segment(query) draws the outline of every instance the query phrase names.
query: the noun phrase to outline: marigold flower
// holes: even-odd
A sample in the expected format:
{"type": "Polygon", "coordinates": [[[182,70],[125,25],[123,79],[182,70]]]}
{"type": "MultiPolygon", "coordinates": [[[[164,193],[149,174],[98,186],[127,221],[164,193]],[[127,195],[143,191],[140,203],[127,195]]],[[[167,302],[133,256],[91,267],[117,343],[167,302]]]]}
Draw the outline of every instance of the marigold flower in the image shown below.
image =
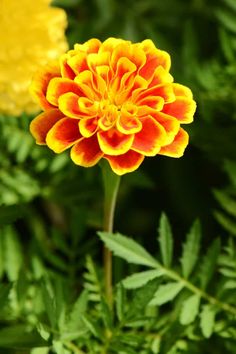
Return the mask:
{"type": "Polygon", "coordinates": [[[33,73],[37,70],[39,66],[45,65],[49,60],[55,60],[60,55],[67,50],[67,43],[64,34],[66,23],[66,14],[64,10],[48,6],[51,0],[22,0],[18,1],[14,0],[0,0],[0,41],[1,45],[0,58],[0,113],[10,115],[19,115],[23,112],[32,113],[37,113],[40,109],[36,104],[29,93],[29,86],[33,73]]]}
{"type": "Polygon", "coordinates": [[[155,156],[159,154],[174,157],[182,156],[188,141],[188,134],[179,125],[192,122],[196,106],[190,89],[184,86],[173,82],[173,77],[169,74],[170,64],[170,57],[168,53],[156,48],[151,40],[145,40],[140,43],[133,43],[121,39],[109,38],[102,43],[96,39],[92,39],[83,44],[75,44],[74,49],[63,55],[58,62],[48,66],[43,71],[36,73],[31,86],[31,92],[44,111],[31,122],[30,129],[38,144],[45,144],[57,154],[71,147],[71,158],[75,164],[86,167],[94,166],[102,158],[107,159],[113,171],[119,175],[134,171],[138,168],[146,156],[155,156]]]}

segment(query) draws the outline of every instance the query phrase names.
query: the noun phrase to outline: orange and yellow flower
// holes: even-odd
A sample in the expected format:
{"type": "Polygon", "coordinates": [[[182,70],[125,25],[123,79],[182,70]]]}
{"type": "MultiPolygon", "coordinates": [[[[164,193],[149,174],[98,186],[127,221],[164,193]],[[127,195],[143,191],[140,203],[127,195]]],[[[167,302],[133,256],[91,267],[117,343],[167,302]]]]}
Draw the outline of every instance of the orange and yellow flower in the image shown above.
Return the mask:
{"type": "Polygon", "coordinates": [[[133,43],[121,39],[109,38],[102,43],[96,39],[92,39],[83,44],[76,44],[73,49],[62,55],[59,61],[49,65],[35,75],[31,85],[31,92],[44,111],[31,122],[30,129],[38,144],[45,144],[57,154],[71,147],[71,158],[75,164],[86,167],[94,166],[102,158],[107,159],[113,171],[119,175],[134,171],[138,168],[146,156],[164,155],[174,157],[182,156],[188,143],[188,134],[180,125],[191,123],[196,109],[196,104],[193,99],[191,90],[185,86],[173,82],[173,77],[169,74],[170,64],[170,57],[168,53],[156,48],[151,40],[145,40],[140,43],[133,43]]]}

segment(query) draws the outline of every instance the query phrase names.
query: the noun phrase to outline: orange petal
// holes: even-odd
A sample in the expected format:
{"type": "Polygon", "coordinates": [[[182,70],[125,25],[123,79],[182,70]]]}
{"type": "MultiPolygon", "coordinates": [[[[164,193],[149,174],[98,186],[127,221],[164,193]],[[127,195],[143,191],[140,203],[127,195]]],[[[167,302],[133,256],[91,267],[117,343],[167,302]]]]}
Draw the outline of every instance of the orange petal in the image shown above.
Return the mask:
{"type": "Polygon", "coordinates": [[[75,44],[74,49],[81,52],[81,51],[85,52],[89,54],[90,53],[97,53],[101,45],[101,43],[98,39],[94,38],[93,38],[82,44],[75,44]]]}
{"type": "Polygon", "coordinates": [[[108,161],[112,170],[118,175],[122,175],[131,172],[135,171],[140,166],[144,159],[144,156],[134,151],[131,150],[126,153],[122,155],[116,156],[105,156],[105,157],[108,161]]]}
{"type": "Polygon", "coordinates": [[[93,137],[83,139],[73,146],[71,150],[71,158],[74,163],[81,166],[86,167],[91,167],[93,166],[102,158],[103,154],[100,149],[97,139],[96,135],[91,136],[93,137]]]}
{"type": "Polygon", "coordinates": [[[173,85],[174,92],[176,96],[183,96],[187,97],[191,99],[193,98],[192,91],[187,87],[183,85],[175,83],[171,84],[173,85]]]}
{"type": "Polygon", "coordinates": [[[173,82],[173,78],[170,74],[170,73],[165,70],[162,66],[158,66],[155,70],[152,77],[150,79],[149,87],[151,87],[162,84],[167,83],[171,83],[173,82]]]}
{"type": "Polygon", "coordinates": [[[136,134],[135,135],[134,141],[132,146],[132,150],[134,150],[146,156],[155,156],[159,151],[161,147],[165,144],[166,140],[166,133],[164,128],[157,122],[151,117],[145,117],[147,118],[142,118],[142,130],[136,134]]]}
{"type": "Polygon", "coordinates": [[[57,109],[52,109],[44,112],[40,114],[31,121],[30,126],[30,131],[33,136],[36,140],[36,144],[42,145],[46,144],[46,136],[49,130],[53,127],[55,123],[62,119],[65,115],[57,109]]]}
{"type": "Polygon", "coordinates": [[[125,57],[129,59],[133,64],[135,64],[137,68],[139,68],[145,64],[146,58],[145,54],[141,48],[140,49],[138,45],[132,44],[131,45],[128,41],[124,41],[126,42],[117,45],[113,50],[110,63],[112,68],[115,73],[116,71],[117,65],[120,58],[125,57]]]}
{"type": "Polygon", "coordinates": [[[80,132],[82,135],[82,136],[87,138],[92,136],[97,130],[98,126],[98,119],[96,118],[84,118],[79,121],[79,126],[80,132]]]}
{"type": "Polygon", "coordinates": [[[145,97],[140,100],[139,100],[138,104],[140,107],[141,110],[141,106],[147,106],[153,109],[160,110],[162,110],[164,102],[164,99],[162,97],[158,96],[149,96],[145,97]]]}
{"type": "Polygon", "coordinates": [[[141,43],[141,47],[144,51],[146,54],[146,62],[142,67],[139,72],[139,75],[143,76],[147,80],[151,78],[154,74],[155,70],[158,66],[162,66],[166,71],[169,71],[171,63],[169,54],[167,52],[157,49],[154,44],[151,40],[146,40],[141,43]]]}
{"type": "Polygon", "coordinates": [[[77,75],[85,70],[88,70],[87,59],[87,54],[83,52],[80,52],[80,53],[69,58],[68,57],[67,64],[71,69],[77,75]]]}
{"type": "Polygon", "coordinates": [[[183,156],[184,151],[189,141],[189,137],[186,131],[181,128],[177,134],[174,139],[174,141],[170,144],[161,148],[159,154],[171,157],[179,157],[183,156]]]}
{"type": "Polygon", "coordinates": [[[118,117],[116,124],[117,129],[122,133],[125,134],[133,134],[139,132],[142,128],[142,124],[138,118],[136,117],[137,113],[137,107],[131,104],[125,104],[121,109],[120,115],[118,117]]]}
{"type": "Polygon", "coordinates": [[[152,96],[158,96],[163,98],[166,103],[173,102],[176,98],[173,89],[172,84],[164,84],[160,85],[154,86],[148,89],[141,91],[136,99],[136,102],[139,102],[144,98],[152,96]]]}
{"type": "Polygon", "coordinates": [[[162,112],[157,112],[157,111],[152,113],[152,117],[163,126],[165,130],[167,135],[165,144],[170,144],[174,139],[179,130],[180,126],[180,122],[177,119],[165,114],[162,112]]]}
{"type": "Polygon", "coordinates": [[[96,67],[99,66],[109,65],[110,57],[110,52],[100,52],[102,53],[97,53],[89,54],[87,57],[87,61],[89,69],[93,71],[94,72],[96,72],[96,67]]]}
{"type": "Polygon", "coordinates": [[[85,97],[79,97],[75,94],[69,92],[64,94],[59,97],[59,107],[62,112],[67,116],[71,118],[75,118],[79,119],[83,117],[95,117],[97,114],[97,108],[92,101],[85,97]]]}
{"type": "Polygon", "coordinates": [[[125,135],[121,133],[117,130],[112,128],[113,129],[111,129],[107,131],[102,131],[98,132],[98,141],[101,149],[104,153],[105,154],[114,156],[123,154],[127,152],[131,147],[133,142],[134,136],[135,135],[125,135]]]}
{"type": "MultiPolygon", "coordinates": [[[[82,72],[75,78],[74,82],[77,83],[84,95],[85,96],[91,99],[96,100],[100,98],[101,96],[101,87],[98,87],[96,80],[95,82],[96,75],[91,72],[92,71],[86,70],[82,72]]],[[[106,89],[106,86],[104,81],[103,86],[105,86],[106,89]]],[[[104,91],[104,87],[103,88],[104,91]]]]}
{"type": "Polygon", "coordinates": [[[58,105],[58,100],[60,96],[66,93],[74,93],[78,96],[84,96],[78,84],[71,80],[66,78],[53,78],[49,83],[46,96],[47,100],[52,104],[56,106],[58,105]]]}
{"type": "Polygon", "coordinates": [[[49,83],[52,78],[56,77],[60,77],[61,75],[59,63],[57,61],[47,65],[36,73],[33,78],[30,87],[30,91],[36,102],[38,103],[41,108],[45,110],[51,108],[56,108],[51,104],[47,101],[46,96],[47,88],[49,83]]]}
{"type": "Polygon", "coordinates": [[[114,95],[115,96],[120,89],[123,91],[125,87],[125,83],[130,76],[130,75],[136,71],[136,65],[130,61],[127,57],[122,57],[121,59],[120,57],[117,63],[116,72],[114,77],[114,81],[113,79],[111,85],[111,90],[113,91],[114,95]]]}
{"type": "Polygon", "coordinates": [[[196,103],[194,100],[181,96],[177,96],[176,101],[173,102],[169,104],[164,105],[164,106],[162,111],[167,114],[176,118],[182,123],[191,123],[193,120],[193,116],[196,110],[196,103]]]}
{"type": "MultiPolygon", "coordinates": [[[[99,52],[102,52],[107,51],[112,52],[115,47],[119,44],[125,43],[126,41],[122,39],[110,37],[111,38],[106,39],[101,45],[99,49],[99,52]]],[[[129,43],[131,43],[130,41],[129,43]]]]}
{"type": "Polygon", "coordinates": [[[78,120],[69,118],[63,118],[55,124],[49,131],[46,137],[46,142],[49,148],[53,150],[55,153],[59,153],[65,150],[71,146],[76,142],[82,137],[80,133],[78,124],[78,120]]]}
{"type": "Polygon", "coordinates": [[[71,58],[71,52],[73,52],[74,51],[69,51],[69,52],[61,56],[60,59],[61,76],[64,78],[67,78],[73,80],[75,78],[76,74],[72,67],[68,63],[71,58]]]}

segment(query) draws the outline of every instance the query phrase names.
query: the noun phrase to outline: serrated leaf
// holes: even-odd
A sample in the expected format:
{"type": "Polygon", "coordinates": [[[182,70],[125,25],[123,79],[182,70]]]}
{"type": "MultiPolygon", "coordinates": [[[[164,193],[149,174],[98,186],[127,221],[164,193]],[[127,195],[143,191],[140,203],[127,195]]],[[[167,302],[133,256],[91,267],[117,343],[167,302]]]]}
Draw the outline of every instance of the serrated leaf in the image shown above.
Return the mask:
{"type": "Polygon", "coordinates": [[[122,281],[123,286],[127,289],[133,289],[138,288],[144,285],[149,281],[156,278],[161,276],[165,274],[165,271],[162,269],[158,269],[156,270],[150,270],[137,273],[133,274],[132,275],[127,277],[123,280],[122,281]]]}
{"type": "Polygon", "coordinates": [[[201,270],[199,274],[201,285],[202,288],[205,289],[210,281],[214,273],[217,263],[220,251],[220,241],[221,240],[217,239],[212,242],[212,243],[208,249],[202,261],[201,268],[201,270]]]}
{"type": "Polygon", "coordinates": [[[173,238],[170,224],[167,217],[163,212],[160,219],[159,228],[159,239],[161,254],[163,262],[163,263],[166,267],[170,267],[172,262],[173,252],[173,238]]]}
{"type": "Polygon", "coordinates": [[[214,307],[211,305],[206,305],[202,307],[204,308],[200,314],[200,326],[204,337],[206,338],[210,338],[211,334],[212,335],[214,328],[216,311],[214,307]]]}
{"type": "Polygon", "coordinates": [[[160,306],[168,302],[173,300],[179,293],[182,289],[183,289],[184,285],[183,283],[175,282],[171,282],[160,286],[159,287],[150,303],[149,304],[153,306],[156,305],[160,306]]]}
{"type": "Polygon", "coordinates": [[[187,325],[193,322],[198,314],[200,302],[200,298],[198,295],[194,294],[184,301],[182,307],[180,315],[180,323],[183,325],[187,325]]]}
{"type": "Polygon", "coordinates": [[[157,262],[143,247],[133,240],[127,237],[120,234],[112,234],[105,232],[98,232],[98,234],[101,239],[105,244],[115,255],[120,257],[126,260],[127,262],[137,264],[144,265],[152,267],[156,267],[158,264],[157,262]]]}
{"type": "Polygon", "coordinates": [[[200,225],[199,221],[195,221],[195,222],[187,235],[186,241],[183,246],[183,251],[181,259],[182,272],[184,277],[187,279],[193,270],[198,258],[200,247],[201,232],[200,225]]]}

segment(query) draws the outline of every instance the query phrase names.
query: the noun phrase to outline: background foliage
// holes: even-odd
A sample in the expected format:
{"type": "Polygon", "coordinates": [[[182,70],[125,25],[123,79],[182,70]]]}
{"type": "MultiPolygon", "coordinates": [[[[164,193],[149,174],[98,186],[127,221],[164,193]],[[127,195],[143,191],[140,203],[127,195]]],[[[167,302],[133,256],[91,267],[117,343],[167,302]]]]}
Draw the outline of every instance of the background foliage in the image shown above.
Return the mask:
{"type": "Polygon", "coordinates": [[[169,52],[172,58],[172,73],[176,81],[191,86],[198,104],[195,122],[188,128],[192,142],[181,160],[162,157],[146,159],[139,171],[124,177],[122,181],[114,229],[133,238],[118,235],[114,240],[107,234],[95,232],[102,229],[103,192],[99,166],[88,170],[73,166],[66,152],[56,156],[45,148],[36,146],[28,131],[30,117],[0,117],[0,315],[0,353],[63,354],[101,353],[142,354],[209,353],[236,353],[235,317],[236,313],[236,250],[235,246],[236,226],[236,90],[236,4],[234,0],[168,0],[164,1],[146,0],[55,0],[54,4],[67,10],[69,23],[67,34],[70,45],[95,37],[102,39],[112,36],[138,41],[151,37],[157,46],[169,52]],[[115,290],[115,312],[111,313],[104,297],[102,277],[102,240],[116,254],[114,270],[115,290]],[[159,222],[158,244],[155,231],[159,222]],[[160,217],[162,209],[169,216],[170,222],[164,214],[160,217]]]}

